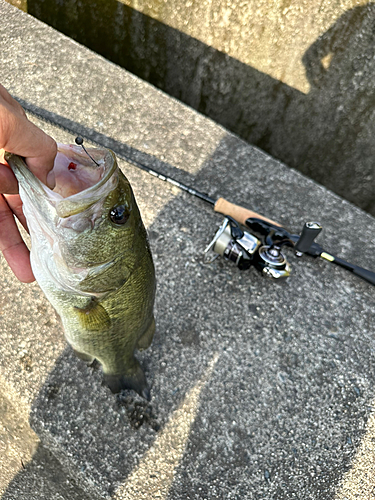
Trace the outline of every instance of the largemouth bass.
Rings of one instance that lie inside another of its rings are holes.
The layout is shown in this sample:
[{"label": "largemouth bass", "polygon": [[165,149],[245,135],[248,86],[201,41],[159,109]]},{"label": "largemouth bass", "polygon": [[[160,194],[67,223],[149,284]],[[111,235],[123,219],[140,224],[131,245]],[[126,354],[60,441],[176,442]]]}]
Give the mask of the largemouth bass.
[{"label": "largemouth bass", "polygon": [[78,357],[88,362],[98,360],[102,367],[105,381],[114,394],[126,388],[134,390],[147,399],[151,398],[143,370],[134,355],[135,349],[144,350],[151,344],[155,328],[153,312],[155,289],[155,272],[146,233],[130,184],[118,167],[115,156],[111,150],[88,149],[89,155],[79,146],[59,144],[53,171],[56,185],[53,191],[34,176],[21,157],[7,153],[6,158],[18,180],[21,199],[31,238],[31,264],[34,275],[41,288],[61,318],[66,338]]}]

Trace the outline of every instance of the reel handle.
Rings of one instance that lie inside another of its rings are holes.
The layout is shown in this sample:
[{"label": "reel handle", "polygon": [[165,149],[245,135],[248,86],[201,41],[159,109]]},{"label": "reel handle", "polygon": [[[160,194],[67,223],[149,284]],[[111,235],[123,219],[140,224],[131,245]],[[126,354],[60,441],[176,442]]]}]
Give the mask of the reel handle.
[{"label": "reel handle", "polygon": [[231,217],[243,225],[246,225],[246,220],[250,218],[255,218],[263,220],[273,225],[281,227],[280,224],[255,212],[240,206],[232,203],[228,201],[223,198],[219,198],[216,202],[214,206],[214,211]]},{"label": "reel handle", "polygon": [[301,235],[297,242],[295,244],[295,249],[297,256],[301,256],[301,255],[309,250],[314,240],[319,234],[322,230],[322,226],[316,222],[305,222]]}]

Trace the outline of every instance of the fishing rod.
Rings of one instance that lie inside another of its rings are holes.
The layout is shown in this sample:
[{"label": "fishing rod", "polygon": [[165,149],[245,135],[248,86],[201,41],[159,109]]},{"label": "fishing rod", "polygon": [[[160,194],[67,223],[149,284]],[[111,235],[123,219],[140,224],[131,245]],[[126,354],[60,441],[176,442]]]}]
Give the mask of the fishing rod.
[{"label": "fishing rod", "polygon": [[[211,250],[215,253],[234,263],[242,270],[248,269],[252,265],[265,276],[276,279],[285,278],[290,275],[291,267],[281,250],[282,246],[286,245],[294,248],[296,256],[300,257],[305,253],[313,257],[320,257],[329,262],[335,263],[375,286],[375,273],[348,262],[326,251],[314,241],[322,230],[322,226],[316,222],[306,222],[303,227],[301,235],[292,234],[278,223],[251,210],[232,203],[221,197],[216,201],[208,195],[163,174],[131,157],[118,153],[119,157],[152,175],[181,189],[213,206],[215,212],[225,215],[224,221],[211,242],[205,249],[205,255]],[[83,141],[82,137],[77,137],[75,142],[83,147]],[[214,259],[205,261],[211,263]]]},{"label": "fishing rod", "polygon": [[[316,222],[306,222],[300,235],[293,234],[276,222],[258,213],[230,202],[221,197],[216,200],[194,188],[160,172],[143,161],[136,159],[132,149],[127,145],[66,118],[15,97],[22,107],[35,116],[74,135],[78,135],[78,144],[83,145],[83,137],[97,146],[111,149],[118,157],[161,180],[173,185],[213,206],[214,211],[225,216],[222,224],[205,250],[206,262],[213,262],[208,256],[210,252],[233,262],[241,270],[247,269],[252,265],[265,276],[277,279],[289,277],[292,268],[281,251],[283,246],[293,247],[297,257],[307,254],[315,258],[319,257],[326,261],[333,263],[349,271],[375,286],[375,272],[368,270],[344,260],[323,249],[323,247],[314,241],[323,228]],[[144,153],[143,157],[152,163],[159,162],[156,158]]]}]

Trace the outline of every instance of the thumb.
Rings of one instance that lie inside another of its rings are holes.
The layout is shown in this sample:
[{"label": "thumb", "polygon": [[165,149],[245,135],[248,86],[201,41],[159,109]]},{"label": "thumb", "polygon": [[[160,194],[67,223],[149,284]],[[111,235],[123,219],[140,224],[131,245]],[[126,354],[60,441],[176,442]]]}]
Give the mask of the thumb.
[{"label": "thumb", "polygon": [[[27,134],[23,135],[23,140],[24,146],[17,153],[25,158],[26,163],[29,168],[43,183],[47,184],[47,175],[50,182],[52,176],[47,174],[53,169],[55,159],[57,152],[57,145],[55,140],[33,124],[28,119],[28,127]],[[30,141],[26,146],[26,140]]]}]

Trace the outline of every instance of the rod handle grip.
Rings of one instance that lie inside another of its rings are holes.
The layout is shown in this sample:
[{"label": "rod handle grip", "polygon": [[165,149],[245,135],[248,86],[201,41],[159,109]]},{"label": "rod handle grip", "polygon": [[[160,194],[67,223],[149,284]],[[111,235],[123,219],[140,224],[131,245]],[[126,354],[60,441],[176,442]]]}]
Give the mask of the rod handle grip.
[{"label": "rod handle grip", "polygon": [[375,285],[375,272],[362,268],[358,266],[355,266],[353,273],[359,277],[365,280],[373,285]]},{"label": "rod handle grip", "polygon": [[[352,272],[357,276],[365,280],[375,286],[375,272],[361,267],[354,264],[351,264],[340,258],[323,252],[321,255],[321,257],[334,263]],[[329,258],[327,259],[327,255]]]},{"label": "rod handle grip", "polygon": [[260,219],[277,226],[281,226],[280,224],[259,214],[255,212],[240,206],[232,203],[228,201],[223,198],[219,198],[216,202],[214,206],[214,210],[219,213],[230,216],[238,222],[243,225],[245,225],[247,219],[251,218],[255,218]]}]

